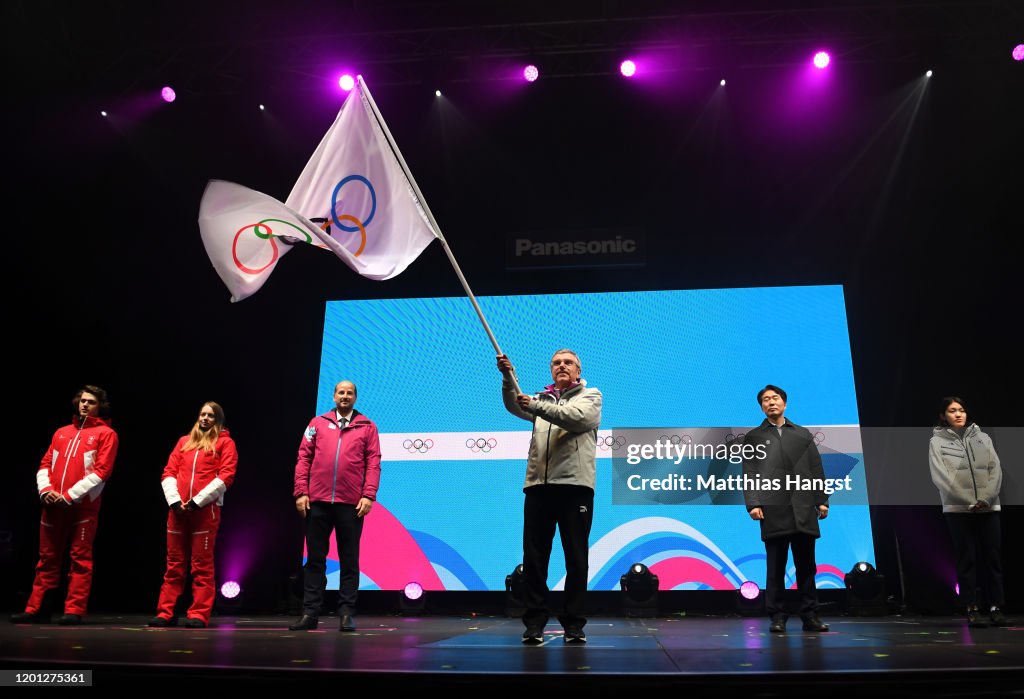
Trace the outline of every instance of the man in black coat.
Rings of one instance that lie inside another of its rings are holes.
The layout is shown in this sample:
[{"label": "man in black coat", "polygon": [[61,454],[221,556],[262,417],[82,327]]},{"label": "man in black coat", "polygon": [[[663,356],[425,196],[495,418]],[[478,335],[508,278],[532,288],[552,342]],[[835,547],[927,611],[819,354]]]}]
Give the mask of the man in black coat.
[{"label": "man in black coat", "polygon": [[[745,436],[744,444],[753,446],[754,450],[743,450],[756,455],[744,461],[744,472],[748,485],[744,492],[746,505],[751,518],[760,522],[761,536],[766,548],[766,610],[771,616],[770,632],[784,633],[787,619],[783,606],[784,581],[789,549],[792,549],[801,601],[800,610],[804,631],[825,632],[829,628],[817,616],[815,541],[820,535],[818,521],[828,515],[828,500],[824,492],[824,469],[813,435],[805,428],[795,424],[784,417],[787,395],[783,389],[767,384],[756,396],[767,419]],[[750,487],[751,483],[762,486],[770,482],[779,487]],[[805,489],[810,484],[820,485],[812,489]]]}]

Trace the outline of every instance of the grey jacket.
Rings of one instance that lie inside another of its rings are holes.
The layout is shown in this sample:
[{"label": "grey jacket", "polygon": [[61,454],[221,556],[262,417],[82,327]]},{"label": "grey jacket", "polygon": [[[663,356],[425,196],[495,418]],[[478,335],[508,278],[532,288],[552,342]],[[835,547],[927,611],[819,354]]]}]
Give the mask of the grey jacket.
[{"label": "grey jacket", "polygon": [[980,500],[986,502],[991,508],[979,512],[1000,510],[999,494],[1002,478],[1000,462],[989,436],[973,423],[966,428],[962,438],[950,427],[935,427],[930,441],[929,460],[931,479],[939,491],[944,512],[971,512],[970,507]]},{"label": "grey jacket", "polygon": [[596,439],[601,417],[602,395],[599,389],[588,387],[583,379],[578,386],[566,390],[557,398],[549,392],[535,394],[528,408],[522,409],[516,401],[516,391],[509,377],[504,376],[502,388],[504,405],[510,413],[533,423],[524,488],[542,484],[577,485],[594,489],[596,480]]}]

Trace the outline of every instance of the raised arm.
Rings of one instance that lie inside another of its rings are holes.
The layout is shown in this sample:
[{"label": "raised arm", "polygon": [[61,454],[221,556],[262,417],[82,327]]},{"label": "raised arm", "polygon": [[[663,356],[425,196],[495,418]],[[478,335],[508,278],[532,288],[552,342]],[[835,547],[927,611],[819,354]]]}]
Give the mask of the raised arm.
[{"label": "raised arm", "polygon": [[515,384],[512,380],[513,367],[510,361],[506,355],[501,355],[497,357],[497,366],[503,377],[502,386],[502,397],[505,408],[512,414],[522,419],[533,422],[534,418],[532,414],[527,412],[519,405],[518,398],[520,394],[517,392]]}]

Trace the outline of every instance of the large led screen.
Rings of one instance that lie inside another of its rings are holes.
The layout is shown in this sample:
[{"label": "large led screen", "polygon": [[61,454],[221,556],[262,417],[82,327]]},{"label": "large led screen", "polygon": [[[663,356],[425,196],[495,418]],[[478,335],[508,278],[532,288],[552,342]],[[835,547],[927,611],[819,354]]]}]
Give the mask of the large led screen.
[{"label": "large led screen", "polygon": [[[690,486],[638,490],[633,466],[664,476],[676,461],[666,445],[731,444],[764,418],[755,395],[768,382],[788,392],[786,417],[814,433],[827,477],[836,485],[817,545],[818,588],[843,588],[843,574],[857,561],[874,561],[863,457],[843,290],[838,286],[479,297],[478,301],[501,347],[512,361],[523,392],[534,393],[552,382],[548,364],[555,349],[571,348],[580,356],[584,379],[603,393],[603,414],[598,436],[597,480],[590,547],[589,589],[614,591],[631,563],[643,562],[659,577],[661,589],[734,589],[748,579],[764,586],[765,560],[758,524],[749,518],[736,482],[742,467],[725,452],[692,455],[681,466],[691,475]],[[366,523],[361,546],[361,589],[397,590],[414,581],[427,590],[505,590],[505,578],[521,560],[523,488],[531,425],[504,410],[493,348],[468,297],[335,301],[327,303],[317,402],[318,413],[331,411],[334,384],[347,378],[358,385],[357,409],[376,422],[381,434],[382,470],[378,500]],[[565,572],[557,535],[548,578],[552,589],[562,589]],[[668,462],[627,457],[642,454],[643,444],[665,444]],[[338,588],[337,554],[332,545],[328,563],[329,589]],[[791,561],[786,585],[795,584]]]}]

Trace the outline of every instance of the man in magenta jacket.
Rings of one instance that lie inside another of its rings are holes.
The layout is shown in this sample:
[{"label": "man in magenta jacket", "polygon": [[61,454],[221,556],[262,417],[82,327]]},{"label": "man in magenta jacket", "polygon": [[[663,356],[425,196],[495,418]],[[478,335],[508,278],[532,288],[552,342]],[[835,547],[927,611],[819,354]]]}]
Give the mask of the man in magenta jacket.
[{"label": "man in magenta jacket", "polygon": [[296,510],[305,520],[307,559],[304,569],[303,617],[289,627],[290,631],[316,629],[326,584],[326,562],[331,531],[335,531],[340,567],[339,601],[340,631],[353,631],[359,580],[359,545],[365,516],[370,512],[378,490],[380,475],[380,450],[378,430],[374,423],[354,409],[357,395],[356,386],[350,381],[341,381],[334,388],[335,409],[311,420],[300,443],[295,471],[294,492]]}]

